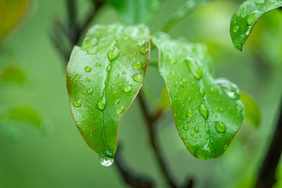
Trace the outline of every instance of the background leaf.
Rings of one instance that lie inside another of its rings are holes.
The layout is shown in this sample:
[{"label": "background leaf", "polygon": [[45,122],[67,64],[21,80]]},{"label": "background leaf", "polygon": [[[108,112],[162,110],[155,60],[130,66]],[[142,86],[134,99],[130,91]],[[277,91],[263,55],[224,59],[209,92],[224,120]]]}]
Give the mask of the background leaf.
[{"label": "background leaf", "polygon": [[70,99],[70,105],[73,117],[82,135],[89,146],[100,155],[101,163],[106,166],[111,164],[116,151],[117,139],[117,131],[120,120],[128,108],[142,86],[143,78],[149,61],[150,47],[149,42],[150,36],[148,28],[142,25],[125,27],[118,25],[110,25],[108,26],[96,26],[90,29],[85,38],[82,47],[75,47],[72,54],[67,70],[67,86]]},{"label": "background leaf", "polygon": [[2,40],[8,33],[10,31],[17,25],[24,15],[26,9],[30,2],[30,0],[0,0],[0,10],[1,14],[0,19],[0,43]]},{"label": "background leaf", "polygon": [[192,44],[187,42],[170,39],[166,34],[160,34],[152,38],[153,42],[159,50],[159,70],[166,83],[172,107],[175,123],[180,136],[186,146],[191,153],[198,158],[203,159],[208,159],[221,156],[227,148],[239,128],[244,116],[244,107],[241,101],[239,100],[240,94],[238,87],[234,84],[224,79],[216,80],[213,77],[210,58],[206,46],[199,44]]},{"label": "background leaf", "polygon": [[160,10],[163,0],[108,0],[109,4],[110,4],[120,13],[123,20],[125,24],[136,24],[141,23],[148,24],[159,10]]},{"label": "background leaf", "polygon": [[245,117],[254,127],[258,127],[260,125],[261,119],[261,115],[260,110],[256,103],[250,96],[245,93],[241,93],[240,98],[240,100],[244,103],[245,109]]},{"label": "background leaf", "polygon": [[245,2],[244,2],[235,13],[232,18],[230,28],[230,32],[233,44],[238,50],[242,50],[243,46],[251,32],[254,26],[260,17],[265,13],[271,10],[282,6],[282,1],[280,0],[249,0]]}]

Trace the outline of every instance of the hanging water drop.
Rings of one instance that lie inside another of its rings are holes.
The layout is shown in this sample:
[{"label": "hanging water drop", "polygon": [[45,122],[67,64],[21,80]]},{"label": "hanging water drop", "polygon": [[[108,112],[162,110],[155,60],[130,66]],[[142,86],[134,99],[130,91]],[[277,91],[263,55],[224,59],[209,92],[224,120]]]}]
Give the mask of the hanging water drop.
[{"label": "hanging water drop", "polygon": [[216,122],[215,124],[216,130],[220,133],[224,133],[226,130],[226,125],[222,122]]},{"label": "hanging water drop", "polygon": [[238,86],[231,82],[227,80],[223,79],[219,79],[215,81],[217,82],[216,83],[222,88],[226,95],[228,95],[230,98],[235,99],[239,99],[240,97],[240,92]]},{"label": "hanging water drop", "polygon": [[142,83],[144,79],[143,75],[139,73],[135,74],[132,76],[132,77],[135,82],[137,82]]},{"label": "hanging water drop", "polygon": [[107,167],[113,164],[114,160],[114,158],[107,157],[101,156],[99,156],[99,160],[101,164],[102,165],[106,167]]}]

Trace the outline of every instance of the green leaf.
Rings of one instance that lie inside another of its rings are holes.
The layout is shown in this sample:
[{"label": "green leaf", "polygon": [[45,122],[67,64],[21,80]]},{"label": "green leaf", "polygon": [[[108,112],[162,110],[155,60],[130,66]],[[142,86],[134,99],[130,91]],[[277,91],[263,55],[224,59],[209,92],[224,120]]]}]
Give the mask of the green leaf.
[{"label": "green leaf", "polygon": [[160,34],[153,37],[153,42],[159,50],[159,71],[166,83],[173,111],[175,123],[180,136],[189,151],[196,157],[202,159],[208,159],[221,156],[227,148],[239,128],[244,116],[244,108],[243,103],[239,100],[240,94],[238,87],[234,84],[224,79],[214,79],[213,74],[211,60],[206,47],[201,44],[193,44],[183,41],[170,39],[166,34]]},{"label": "green leaf", "polygon": [[26,106],[20,106],[12,109],[11,110],[9,113],[9,119],[12,120],[16,120],[28,123],[29,124],[33,125],[37,127],[41,127],[42,124],[40,115],[39,115],[37,111],[30,107]]},{"label": "green leaf", "polygon": [[113,25],[105,26],[97,25],[89,30],[83,42],[82,47],[74,47],[67,70],[67,84],[72,114],[77,126],[88,145],[100,155],[102,165],[110,165],[116,151],[117,141],[117,130],[122,117],[139,91],[142,85],[144,75],[149,61],[150,49],[150,34],[148,28],[142,25],[125,27],[120,25]]},{"label": "green leaf", "polygon": [[214,1],[215,0],[186,0],[185,4],[178,9],[180,10],[178,10],[173,14],[164,28],[163,31],[166,32],[169,30],[186,17],[186,16],[199,7],[203,5],[205,5]]},{"label": "green leaf", "polygon": [[148,24],[160,9],[162,4],[163,0],[108,0],[109,5],[110,4],[120,13],[123,20],[125,24],[136,24],[141,23]]},{"label": "green leaf", "polygon": [[19,67],[17,66],[12,65],[5,68],[0,74],[0,83],[2,82],[7,83],[11,83],[24,84],[27,80],[25,72]]},{"label": "green leaf", "polygon": [[21,20],[23,17],[27,8],[30,3],[30,0],[0,0],[0,10],[1,14],[0,19],[0,42]]},{"label": "green leaf", "polygon": [[243,46],[251,32],[254,26],[260,17],[265,13],[271,10],[282,6],[282,1],[280,0],[249,0],[245,2],[244,2],[235,13],[232,18],[230,26],[230,32],[233,44],[234,44],[235,48],[242,51]]},{"label": "green leaf", "polygon": [[255,127],[259,127],[261,120],[261,115],[260,110],[255,101],[249,96],[245,93],[241,93],[240,100],[244,103],[245,109],[245,118]]}]

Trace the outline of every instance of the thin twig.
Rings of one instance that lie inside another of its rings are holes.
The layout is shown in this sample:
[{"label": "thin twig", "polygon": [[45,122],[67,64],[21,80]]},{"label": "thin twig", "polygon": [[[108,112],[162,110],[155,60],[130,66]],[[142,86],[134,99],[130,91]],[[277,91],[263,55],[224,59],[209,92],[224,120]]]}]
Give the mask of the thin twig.
[{"label": "thin twig", "polygon": [[282,136],[282,104],[280,107],[280,114],[278,122],[274,131],[270,146],[262,164],[261,169],[260,167],[258,178],[255,187],[257,188],[261,188],[272,187],[276,182],[276,170],[279,164],[279,160],[281,156],[282,148],[282,144],[281,140]]}]

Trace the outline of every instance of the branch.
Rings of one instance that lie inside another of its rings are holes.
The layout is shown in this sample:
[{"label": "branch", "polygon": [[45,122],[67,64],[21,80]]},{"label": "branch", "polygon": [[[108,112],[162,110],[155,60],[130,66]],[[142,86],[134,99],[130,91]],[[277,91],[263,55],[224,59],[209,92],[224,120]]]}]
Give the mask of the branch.
[{"label": "branch", "polygon": [[281,156],[282,148],[282,144],[281,140],[282,136],[282,104],[280,107],[280,114],[278,122],[274,131],[270,146],[263,162],[261,168],[260,167],[258,178],[255,187],[257,188],[261,188],[272,187],[276,182],[276,171],[277,167],[279,164],[279,160]]},{"label": "branch", "polygon": [[117,169],[119,172],[124,181],[129,185],[134,188],[150,188],[154,187],[154,185],[153,180],[148,177],[146,177],[143,175],[137,174],[130,169],[129,168],[126,164],[120,153],[121,147],[121,146],[119,143],[115,157],[115,162],[114,164],[116,165]]}]

